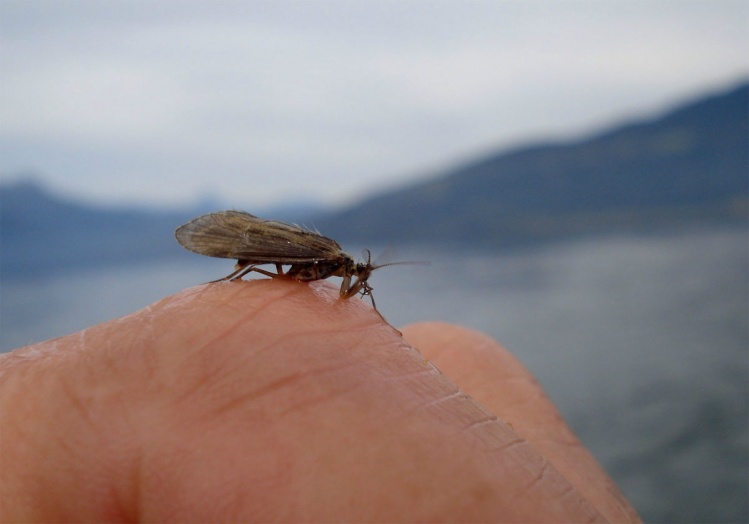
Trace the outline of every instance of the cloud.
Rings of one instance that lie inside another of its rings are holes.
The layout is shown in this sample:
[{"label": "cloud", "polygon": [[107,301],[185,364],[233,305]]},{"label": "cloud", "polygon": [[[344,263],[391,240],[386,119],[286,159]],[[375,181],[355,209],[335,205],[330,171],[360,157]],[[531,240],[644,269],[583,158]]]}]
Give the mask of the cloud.
[{"label": "cloud", "polygon": [[60,187],[104,200],[185,201],[211,185],[227,199],[265,201],[304,196],[339,202],[413,176],[419,176],[472,153],[541,135],[584,130],[630,112],[651,110],[675,97],[733,79],[749,70],[745,53],[749,39],[744,28],[749,6],[739,1],[605,3],[540,2],[148,2],[6,2],[2,3],[0,71],[2,77],[0,143],[2,172],[33,166]]}]

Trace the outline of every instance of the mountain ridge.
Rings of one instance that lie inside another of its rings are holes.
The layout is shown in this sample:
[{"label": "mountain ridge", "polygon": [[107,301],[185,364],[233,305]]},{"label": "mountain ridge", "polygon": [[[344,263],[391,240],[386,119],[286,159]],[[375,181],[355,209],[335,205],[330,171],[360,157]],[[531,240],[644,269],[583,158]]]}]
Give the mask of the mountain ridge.
[{"label": "mountain ridge", "polygon": [[[749,194],[749,81],[734,88],[697,99],[655,116],[612,127],[589,137],[567,142],[541,142],[482,156],[432,178],[367,198],[345,210],[298,218],[335,240],[365,244],[397,244],[468,245],[485,248],[634,229],[647,230],[686,221],[739,220],[746,222]],[[166,212],[137,209],[106,210],[59,198],[31,182],[0,185],[0,268],[3,276],[27,275],[38,272],[127,263],[177,256],[184,253],[173,237],[174,228],[207,209],[192,208]],[[267,218],[295,221],[297,216],[263,216]]]},{"label": "mountain ridge", "polygon": [[655,117],[612,127],[594,136],[571,142],[545,142],[485,156],[442,175],[399,190],[377,195],[339,213],[319,218],[316,223],[320,229],[346,239],[365,236],[375,241],[422,241],[426,243],[474,242],[484,240],[503,243],[578,233],[626,225],[627,220],[607,220],[596,227],[596,213],[627,218],[630,223],[638,223],[638,214],[655,219],[659,208],[664,211],[662,218],[669,221],[678,215],[741,214],[742,202],[747,198],[749,85],[745,83],[733,89],[696,100]]}]

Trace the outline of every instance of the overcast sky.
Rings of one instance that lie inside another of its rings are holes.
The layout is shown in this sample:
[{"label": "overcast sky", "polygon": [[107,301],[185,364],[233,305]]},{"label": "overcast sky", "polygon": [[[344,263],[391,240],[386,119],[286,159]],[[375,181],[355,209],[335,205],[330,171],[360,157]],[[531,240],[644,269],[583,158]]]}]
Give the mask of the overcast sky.
[{"label": "overcast sky", "polygon": [[644,1],[313,1],[67,1],[1,0],[0,11],[0,172],[6,181],[28,172],[58,191],[105,204],[130,202],[174,206],[212,196],[248,210],[286,200],[311,199],[338,205],[439,172],[477,154],[508,148],[534,139],[579,137],[624,118],[642,116],[711,90],[726,88],[749,75],[749,4],[748,0]]}]

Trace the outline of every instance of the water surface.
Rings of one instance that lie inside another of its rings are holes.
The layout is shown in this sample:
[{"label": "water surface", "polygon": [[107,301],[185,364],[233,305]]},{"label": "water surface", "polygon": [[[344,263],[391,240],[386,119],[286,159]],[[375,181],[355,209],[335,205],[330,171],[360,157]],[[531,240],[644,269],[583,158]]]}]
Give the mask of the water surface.
[{"label": "water surface", "polygon": [[[749,461],[747,420],[749,411],[749,250],[746,227],[714,227],[673,230],[659,234],[604,237],[497,252],[466,252],[398,249],[398,259],[431,261],[431,266],[395,266],[377,271],[372,278],[379,310],[396,326],[420,320],[444,320],[479,329],[495,337],[518,356],[539,379],[577,433],[607,469],[648,522],[748,522]],[[135,267],[107,268],[79,274],[55,275],[54,268],[35,279],[1,282],[2,350],[62,335],[135,310],[181,289],[222,276],[232,270],[230,261],[205,259],[186,253],[184,259]]]}]

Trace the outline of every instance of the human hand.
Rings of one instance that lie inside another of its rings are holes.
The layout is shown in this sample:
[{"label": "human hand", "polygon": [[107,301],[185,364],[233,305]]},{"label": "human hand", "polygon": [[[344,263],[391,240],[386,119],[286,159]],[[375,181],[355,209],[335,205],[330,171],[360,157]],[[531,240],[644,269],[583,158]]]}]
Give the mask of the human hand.
[{"label": "human hand", "polygon": [[130,315],[61,338],[29,346],[0,357],[2,456],[2,522],[144,521],[175,522],[258,521],[377,521],[637,522],[639,518],[597,463],[575,438],[528,371],[505,350],[484,335],[451,325],[428,323],[403,328],[403,338],[362,301],[337,299],[337,291],[325,282],[302,284],[278,279],[207,284],[186,290]]}]

